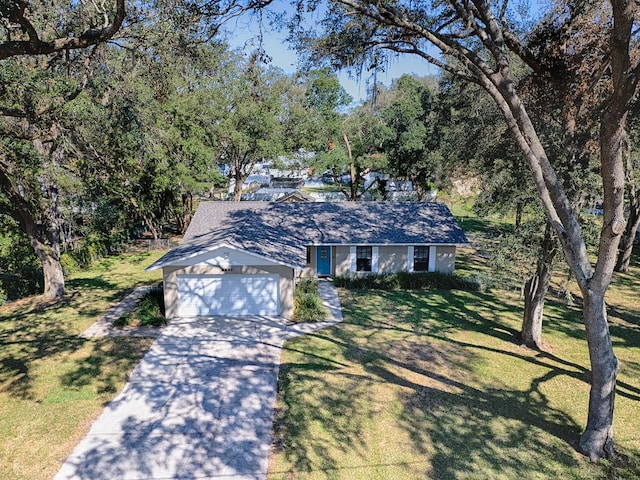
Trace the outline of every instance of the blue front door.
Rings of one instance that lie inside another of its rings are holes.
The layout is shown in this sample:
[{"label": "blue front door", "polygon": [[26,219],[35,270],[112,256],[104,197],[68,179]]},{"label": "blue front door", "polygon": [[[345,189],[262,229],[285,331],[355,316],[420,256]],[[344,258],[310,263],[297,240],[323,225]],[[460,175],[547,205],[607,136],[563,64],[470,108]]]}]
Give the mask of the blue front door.
[{"label": "blue front door", "polygon": [[327,246],[316,246],[317,256],[317,275],[331,275],[331,247]]}]

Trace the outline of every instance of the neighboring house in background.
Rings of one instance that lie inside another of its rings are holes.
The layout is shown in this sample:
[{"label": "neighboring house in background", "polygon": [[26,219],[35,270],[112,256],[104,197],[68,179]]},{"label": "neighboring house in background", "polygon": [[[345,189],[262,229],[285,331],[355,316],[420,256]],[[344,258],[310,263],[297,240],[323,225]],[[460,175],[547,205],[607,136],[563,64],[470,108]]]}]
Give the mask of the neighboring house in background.
[{"label": "neighboring house in background", "polygon": [[343,193],[336,191],[331,191],[327,192],[311,192],[308,194],[312,201],[319,202],[327,202],[331,203],[340,202],[345,202],[348,200]]},{"label": "neighboring house in background", "polygon": [[[383,181],[388,182],[390,178],[390,175],[377,172],[369,172],[363,175],[364,181],[363,188],[366,190],[370,188],[374,182]],[[377,188],[377,185],[374,185],[373,188]]]},{"label": "neighboring house in background", "polygon": [[466,237],[446,206],[438,203],[382,202],[203,202],[199,207],[180,245],[149,266],[146,271],[162,268],[163,273],[166,316],[267,315],[291,317],[293,312],[293,292],[297,278],[303,276],[328,276],[381,274],[402,271],[438,271],[448,273],[454,272],[456,247],[467,244]]},{"label": "neighboring house in background", "polygon": [[296,189],[288,188],[262,188],[252,193],[243,193],[241,196],[241,201],[264,201],[268,202],[299,201],[313,201],[315,200]]},{"label": "neighboring house in background", "polygon": [[287,177],[272,177],[271,184],[271,188],[283,188],[298,189],[302,187],[305,182],[305,178]]},{"label": "neighboring house in background", "polygon": [[408,192],[413,191],[413,183],[409,180],[405,180],[389,179],[386,184],[386,190],[390,192]]},{"label": "neighboring house in background", "polygon": [[313,198],[304,194],[300,190],[295,190],[277,199],[276,202],[313,202],[314,200]]}]

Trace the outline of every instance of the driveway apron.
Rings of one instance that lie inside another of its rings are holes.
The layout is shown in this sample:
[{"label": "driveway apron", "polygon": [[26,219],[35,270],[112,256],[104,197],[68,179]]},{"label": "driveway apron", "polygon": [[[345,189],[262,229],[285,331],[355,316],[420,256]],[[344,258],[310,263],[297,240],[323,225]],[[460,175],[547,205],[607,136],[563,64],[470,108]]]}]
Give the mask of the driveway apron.
[{"label": "driveway apron", "polygon": [[110,403],[86,436],[62,466],[54,480],[149,479],[262,479],[266,476],[281,346],[288,335],[284,320],[264,317],[175,319],[168,325],[133,372],[129,382],[119,396]]}]

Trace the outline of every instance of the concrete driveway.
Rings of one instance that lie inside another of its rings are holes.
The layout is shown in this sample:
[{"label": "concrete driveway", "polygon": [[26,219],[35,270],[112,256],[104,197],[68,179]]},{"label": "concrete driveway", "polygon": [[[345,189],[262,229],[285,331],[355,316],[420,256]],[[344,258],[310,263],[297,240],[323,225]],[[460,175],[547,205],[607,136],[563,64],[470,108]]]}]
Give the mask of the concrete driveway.
[{"label": "concrete driveway", "polygon": [[110,403],[63,465],[54,480],[175,479],[266,479],[281,346],[286,339],[331,325],[341,320],[339,302],[333,285],[322,285],[321,294],[333,318],[323,323],[289,326],[281,319],[262,317],[175,319],[167,326],[135,369],[121,394]]}]

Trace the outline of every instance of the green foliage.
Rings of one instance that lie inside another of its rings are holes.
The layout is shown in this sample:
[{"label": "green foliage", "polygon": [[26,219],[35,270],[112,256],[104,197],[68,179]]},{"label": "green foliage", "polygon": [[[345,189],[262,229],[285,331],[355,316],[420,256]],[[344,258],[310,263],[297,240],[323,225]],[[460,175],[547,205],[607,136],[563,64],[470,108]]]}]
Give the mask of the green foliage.
[{"label": "green foliage", "polygon": [[440,97],[432,85],[432,79],[403,75],[385,92],[378,99],[379,109],[389,132],[384,141],[383,148],[389,160],[389,170],[395,177],[411,180],[421,196],[431,188],[444,188],[449,186],[449,177],[457,161],[445,157],[440,143],[443,135],[442,131],[448,120],[441,115]]},{"label": "green foliage", "polygon": [[341,120],[340,110],[349,105],[353,100],[351,96],[344,90],[335,74],[328,67],[310,71],[307,75],[308,87],[306,93],[307,100],[309,107],[313,108],[325,121],[329,125],[334,125]]},{"label": "green foliage", "polygon": [[6,302],[41,293],[43,285],[43,276],[39,262],[32,249],[26,236],[18,229],[16,224],[9,217],[0,215],[0,304]]},{"label": "green foliage", "polygon": [[522,223],[518,229],[510,229],[501,231],[500,236],[494,239],[494,243],[491,247],[492,251],[488,264],[492,267],[495,276],[504,281],[506,286],[515,278],[518,283],[510,286],[514,288],[520,288],[521,284],[536,270],[536,261],[541,255],[541,248],[545,227],[545,221],[543,217],[534,217]]},{"label": "green foliage", "polygon": [[303,294],[309,294],[307,293],[318,294],[318,286],[317,281],[311,278],[302,278],[297,282],[296,287],[296,293]]},{"label": "green foliage", "polygon": [[119,318],[112,324],[116,327],[134,326],[139,327],[160,327],[166,325],[167,321],[164,315],[164,305],[163,288],[160,286],[152,289],[143,296],[138,303],[134,311]]},{"label": "green foliage", "polygon": [[103,258],[108,255],[108,250],[102,238],[97,234],[89,234],[80,241],[78,245],[67,253],[75,262],[81,266],[85,267],[91,264],[97,260]]},{"label": "green foliage", "polygon": [[293,319],[298,322],[310,322],[323,320],[326,316],[325,310],[322,304],[322,300],[319,295],[317,282],[313,279],[304,278],[298,281],[294,294],[294,308]]},{"label": "green foliage", "polygon": [[537,195],[530,179],[530,174],[521,153],[516,147],[502,116],[491,99],[477,86],[468,84],[449,75],[444,75],[440,81],[439,98],[441,113],[445,127],[442,131],[441,149],[443,157],[450,163],[456,164],[465,174],[474,176],[482,185],[475,199],[474,210],[477,214],[484,215],[496,214],[520,217],[535,210],[538,204]]},{"label": "green foliage", "polygon": [[341,287],[356,290],[414,290],[427,289],[450,290],[478,291],[484,288],[478,279],[463,278],[453,274],[447,274],[439,272],[422,272],[418,273],[404,272],[380,275],[366,275],[355,277],[338,277],[334,279],[334,283],[337,287]]},{"label": "green foliage", "polygon": [[389,135],[389,130],[371,105],[362,105],[352,109],[345,117],[335,136],[330,137],[325,149],[316,153],[312,166],[317,173],[329,172],[341,191],[348,200],[356,200],[361,197],[364,192],[364,176],[368,171],[379,172],[386,172],[388,163],[382,147],[384,140]]},{"label": "green foliage", "polygon": [[[286,127],[291,125],[287,120],[287,114],[294,111],[299,112],[291,103],[295,96],[288,95],[292,87],[292,79],[278,69],[264,67],[253,54],[247,61],[234,57],[234,62],[227,65],[224,72],[217,72],[216,85],[213,104],[217,107],[211,122],[212,132],[217,141],[216,154],[217,161],[229,167],[229,178],[235,182],[234,198],[239,199],[242,184],[251,172],[254,166],[265,159],[274,158],[285,153],[287,147],[291,148],[297,143],[295,137],[300,131]],[[291,138],[284,139],[289,134]]]},{"label": "green foliage", "polygon": [[80,263],[68,252],[66,252],[61,255],[61,263],[63,270],[65,276],[66,276],[75,272],[81,267]]}]

